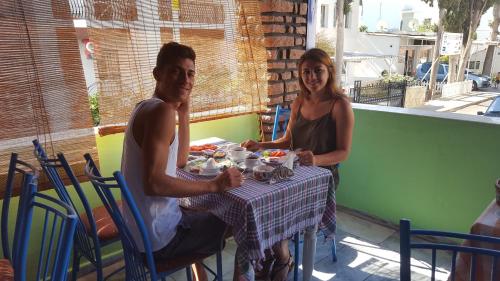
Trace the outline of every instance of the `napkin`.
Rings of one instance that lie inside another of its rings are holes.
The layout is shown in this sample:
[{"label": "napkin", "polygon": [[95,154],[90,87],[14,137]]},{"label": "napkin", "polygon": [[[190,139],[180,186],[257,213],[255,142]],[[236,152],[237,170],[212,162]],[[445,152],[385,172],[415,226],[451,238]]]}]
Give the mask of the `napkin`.
[{"label": "napkin", "polygon": [[294,175],[293,168],[293,164],[295,156],[295,152],[289,152],[287,155],[285,160],[282,165],[279,166],[273,170],[272,175],[270,180],[270,184],[273,184],[282,181],[291,177]]},{"label": "napkin", "polygon": [[283,166],[289,168],[287,169],[293,170],[294,164],[294,160],[296,157],[296,153],[292,151],[291,151],[287,153],[284,163],[282,164]]}]

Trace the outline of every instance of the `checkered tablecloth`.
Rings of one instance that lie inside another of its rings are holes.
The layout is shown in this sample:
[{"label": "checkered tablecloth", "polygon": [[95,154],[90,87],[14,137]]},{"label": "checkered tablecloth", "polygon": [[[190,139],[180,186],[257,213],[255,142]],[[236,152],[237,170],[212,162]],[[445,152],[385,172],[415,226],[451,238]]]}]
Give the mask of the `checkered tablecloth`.
[{"label": "checkered tablecloth", "polygon": [[[272,185],[247,178],[241,187],[224,193],[211,194],[181,199],[181,204],[187,207],[204,209],[208,210],[233,227],[234,238],[243,253],[249,261],[264,258],[264,250],[270,247],[277,242],[290,237],[297,232],[321,222],[321,226],[329,226],[328,229],[335,229],[335,201],[328,195],[329,185],[331,188],[333,179],[330,171],[319,167],[308,167],[300,166],[294,170],[294,175],[291,179]],[[177,173],[178,177],[190,180],[202,180],[203,178],[179,169]],[[327,197],[329,202],[327,207]]]}]

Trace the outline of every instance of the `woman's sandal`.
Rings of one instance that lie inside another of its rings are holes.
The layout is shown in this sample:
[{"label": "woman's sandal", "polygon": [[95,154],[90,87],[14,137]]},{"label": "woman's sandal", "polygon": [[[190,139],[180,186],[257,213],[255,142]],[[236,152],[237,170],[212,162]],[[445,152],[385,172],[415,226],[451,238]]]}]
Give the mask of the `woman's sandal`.
[{"label": "woman's sandal", "polygon": [[289,257],[287,262],[285,263],[280,263],[276,261],[275,260],[274,265],[271,272],[271,280],[274,281],[277,274],[287,268],[287,272],[284,280],[288,279],[286,278],[289,272],[291,272],[294,266],[294,261],[293,261],[291,253],[289,253]]},{"label": "woman's sandal", "polygon": [[269,280],[270,274],[272,272],[271,270],[275,261],[275,259],[272,255],[268,257],[267,257],[263,260],[262,261],[262,269],[258,271],[255,272],[255,279],[258,280]]}]

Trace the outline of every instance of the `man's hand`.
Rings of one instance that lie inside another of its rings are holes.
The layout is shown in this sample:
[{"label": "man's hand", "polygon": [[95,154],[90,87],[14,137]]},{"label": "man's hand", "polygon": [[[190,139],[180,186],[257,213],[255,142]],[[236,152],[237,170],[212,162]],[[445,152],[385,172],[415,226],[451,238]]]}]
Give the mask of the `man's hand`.
[{"label": "man's hand", "polygon": [[243,179],[241,174],[237,169],[233,167],[226,170],[221,174],[214,179],[213,181],[215,185],[214,193],[215,192],[222,192],[224,191],[233,189],[237,187],[241,186],[242,182]]},{"label": "man's hand", "polygon": [[250,151],[256,151],[260,149],[261,148],[260,143],[253,140],[249,140],[242,142],[240,145]]},{"label": "man's hand", "polygon": [[189,105],[190,101],[189,99],[186,101],[181,103],[177,109],[178,114],[181,115],[189,114],[190,110],[190,109]]},{"label": "man's hand", "polygon": [[307,150],[303,151],[299,151],[297,154],[298,158],[299,156],[299,161],[301,165],[308,166],[313,166],[316,164],[314,155],[311,150]]}]

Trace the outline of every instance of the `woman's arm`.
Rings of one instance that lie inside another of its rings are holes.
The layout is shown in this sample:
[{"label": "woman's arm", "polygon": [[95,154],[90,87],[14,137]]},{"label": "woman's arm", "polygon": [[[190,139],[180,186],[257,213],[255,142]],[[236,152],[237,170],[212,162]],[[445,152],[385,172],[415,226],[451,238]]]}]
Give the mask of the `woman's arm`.
[{"label": "woman's arm", "polygon": [[291,111],[290,116],[285,134],[280,138],[274,141],[262,142],[257,142],[250,140],[243,142],[242,145],[250,150],[267,149],[289,149],[291,141],[291,129],[295,122],[297,114],[298,108],[300,108],[300,99],[297,97],[291,105]]}]

